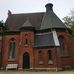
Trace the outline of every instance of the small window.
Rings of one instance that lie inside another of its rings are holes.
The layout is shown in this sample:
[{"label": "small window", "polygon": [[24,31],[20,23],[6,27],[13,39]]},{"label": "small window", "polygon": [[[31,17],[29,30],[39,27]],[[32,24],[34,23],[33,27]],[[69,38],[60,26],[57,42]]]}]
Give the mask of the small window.
[{"label": "small window", "polygon": [[48,64],[53,64],[52,57],[52,51],[50,50],[48,50]]},{"label": "small window", "polygon": [[28,46],[28,39],[25,39],[24,44],[24,46]]},{"label": "small window", "polygon": [[28,41],[28,34],[26,33],[25,35],[24,46],[28,46],[29,42]]},{"label": "small window", "polygon": [[39,56],[38,54],[39,58],[39,64],[43,64],[43,52],[41,51],[38,52]]},{"label": "small window", "polygon": [[48,52],[48,59],[51,60],[52,60],[52,56],[51,51],[50,49]]},{"label": "small window", "polygon": [[28,44],[28,39],[25,39],[25,44]]},{"label": "small window", "polygon": [[28,36],[28,34],[25,34],[25,36]]},{"label": "small window", "polygon": [[10,40],[9,44],[9,48],[8,59],[14,59],[15,58],[15,54],[16,44],[14,40]]}]

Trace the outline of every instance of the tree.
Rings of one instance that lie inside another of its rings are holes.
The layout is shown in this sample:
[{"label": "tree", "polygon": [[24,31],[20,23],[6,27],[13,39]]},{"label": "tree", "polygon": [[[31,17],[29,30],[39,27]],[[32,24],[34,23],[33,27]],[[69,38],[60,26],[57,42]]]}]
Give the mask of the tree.
[{"label": "tree", "polygon": [[4,31],[7,30],[8,30],[8,27],[7,26],[3,21],[2,19],[0,22],[0,27],[2,27]]},{"label": "tree", "polygon": [[0,27],[3,27],[3,23],[4,25],[3,21],[0,21]]},{"label": "tree", "polygon": [[72,14],[63,18],[65,25],[73,31],[72,35],[73,34],[74,36],[74,11],[72,9],[71,13]]},{"label": "tree", "polygon": [[63,18],[65,24],[68,28],[72,28],[70,27],[74,24],[71,22],[73,22],[70,16],[67,16]]}]

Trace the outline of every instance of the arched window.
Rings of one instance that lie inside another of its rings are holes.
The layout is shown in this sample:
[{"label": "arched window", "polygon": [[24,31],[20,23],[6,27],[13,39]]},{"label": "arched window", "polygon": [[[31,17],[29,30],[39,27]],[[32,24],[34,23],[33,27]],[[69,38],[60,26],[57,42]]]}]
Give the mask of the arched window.
[{"label": "arched window", "polygon": [[25,36],[24,45],[27,46],[28,46],[28,34],[26,32]]},{"label": "arched window", "polygon": [[28,44],[28,39],[25,39],[25,44]]},{"label": "arched window", "polygon": [[27,35],[29,34],[25,34],[25,37],[29,36]]},{"label": "arched window", "polygon": [[38,60],[39,58],[39,64],[43,64],[43,52],[41,51],[38,52],[38,58],[39,56]]},{"label": "arched window", "polygon": [[26,37],[24,41],[24,46],[28,46],[29,42],[28,44],[28,39]]},{"label": "arched window", "polygon": [[11,39],[9,42],[9,48],[8,59],[14,59],[15,58],[15,54],[16,44],[14,39]]},{"label": "arched window", "polygon": [[64,55],[65,54],[64,43],[64,38],[61,36],[59,36],[59,40],[60,46],[60,51],[61,55]]},{"label": "arched window", "polygon": [[48,59],[49,61],[52,60],[52,54],[51,50],[48,50]]},{"label": "arched window", "polygon": [[53,64],[52,55],[52,51],[50,50],[48,50],[48,64]]}]

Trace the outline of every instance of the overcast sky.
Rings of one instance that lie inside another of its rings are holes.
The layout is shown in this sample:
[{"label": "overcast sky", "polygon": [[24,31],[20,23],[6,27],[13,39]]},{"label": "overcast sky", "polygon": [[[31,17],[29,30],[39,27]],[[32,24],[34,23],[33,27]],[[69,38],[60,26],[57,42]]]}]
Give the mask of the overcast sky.
[{"label": "overcast sky", "polygon": [[0,20],[1,20],[5,21],[7,17],[8,10],[9,10],[13,13],[11,14],[24,13],[30,13],[34,12],[32,13],[37,12],[45,12],[46,11],[45,6],[46,4],[50,2],[53,3],[54,6],[53,7],[54,12],[55,12],[60,19],[61,19],[67,15],[69,15],[70,11],[73,10],[74,10],[74,0],[0,0]]}]

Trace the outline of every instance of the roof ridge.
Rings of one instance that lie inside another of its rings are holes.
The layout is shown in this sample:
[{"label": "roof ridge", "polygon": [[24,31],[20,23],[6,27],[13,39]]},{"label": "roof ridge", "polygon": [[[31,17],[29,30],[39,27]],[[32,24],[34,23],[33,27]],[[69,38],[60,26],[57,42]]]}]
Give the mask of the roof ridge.
[{"label": "roof ridge", "polygon": [[46,12],[34,12],[32,13],[15,13],[17,14],[13,13],[15,14],[12,13],[12,15],[19,15],[30,14],[38,14],[42,13],[41,14]]}]

